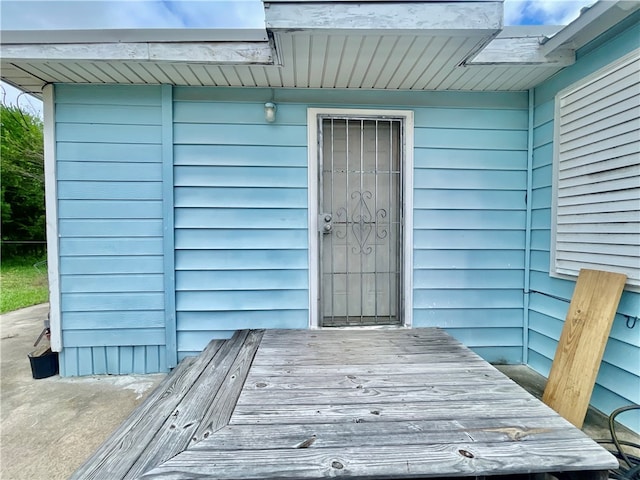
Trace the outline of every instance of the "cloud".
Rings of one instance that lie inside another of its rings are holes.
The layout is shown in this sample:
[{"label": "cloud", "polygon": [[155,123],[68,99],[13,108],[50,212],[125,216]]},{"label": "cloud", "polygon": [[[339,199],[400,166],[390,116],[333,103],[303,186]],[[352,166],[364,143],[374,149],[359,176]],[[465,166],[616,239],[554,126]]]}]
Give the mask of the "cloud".
[{"label": "cloud", "polygon": [[505,25],[566,25],[579,16],[581,9],[585,7],[593,4],[596,0],[505,0],[504,7]]},{"label": "cloud", "polygon": [[[0,27],[4,30],[101,29],[116,28],[125,29],[142,28],[264,28],[264,15],[261,0],[25,0],[3,0]],[[32,15],[35,10],[39,15]]]}]

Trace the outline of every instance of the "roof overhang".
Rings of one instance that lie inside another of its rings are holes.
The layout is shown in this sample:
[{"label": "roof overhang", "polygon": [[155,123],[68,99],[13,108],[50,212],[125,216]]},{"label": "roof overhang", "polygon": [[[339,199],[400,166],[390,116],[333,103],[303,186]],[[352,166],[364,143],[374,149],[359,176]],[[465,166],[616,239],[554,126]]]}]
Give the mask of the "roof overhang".
[{"label": "roof overhang", "polygon": [[2,32],[2,79],[26,91],[39,94],[46,83],[104,83],[198,85],[285,88],[336,88],[410,90],[451,90],[508,91],[529,89],[574,61],[575,50],[640,7],[640,2],[626,0],[602,1],[587,10],[568,27],[503,27],[503,0],[343,1],[273,0],[265,3],[266,30],[129,30],[30,32]]}]

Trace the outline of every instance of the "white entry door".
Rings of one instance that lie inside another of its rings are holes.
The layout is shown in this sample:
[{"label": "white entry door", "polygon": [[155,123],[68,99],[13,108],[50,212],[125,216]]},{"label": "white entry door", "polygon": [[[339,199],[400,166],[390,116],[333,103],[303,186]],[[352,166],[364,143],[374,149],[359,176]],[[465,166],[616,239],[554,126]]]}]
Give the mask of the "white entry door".
[{"label": "white entry door", "polygon": [[319,190],[320,266],[320,326],[351,326],[394,325],[402,323],[400,307],[402,278],[402,120],[381,118],[330,117],[322,119],[319,125],[320,186]]}]

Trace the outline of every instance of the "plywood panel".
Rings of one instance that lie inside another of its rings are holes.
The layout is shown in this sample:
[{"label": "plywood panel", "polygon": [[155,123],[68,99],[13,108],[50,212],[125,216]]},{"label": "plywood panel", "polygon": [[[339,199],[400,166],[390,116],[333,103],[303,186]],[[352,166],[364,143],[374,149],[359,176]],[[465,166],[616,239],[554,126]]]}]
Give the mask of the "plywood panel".
[{"label": "plywood panel", "polygon": [[581,269],[560,339],[543,398],[545,402],[577,427],[582,426],[612,323],[627,277],[621,274],[592,270]]}]

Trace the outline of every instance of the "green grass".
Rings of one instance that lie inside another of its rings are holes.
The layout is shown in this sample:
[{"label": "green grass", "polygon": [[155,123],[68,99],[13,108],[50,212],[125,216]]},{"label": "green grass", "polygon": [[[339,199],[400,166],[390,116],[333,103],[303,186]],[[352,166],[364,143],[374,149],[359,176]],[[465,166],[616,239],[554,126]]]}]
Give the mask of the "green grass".
[{"label": "green grass", "polygon": [[[47,278],[46,263],[38,263],[43,261],[43,258],[32,257],[28,258],[3,260],[0,266],[0,313],[4,313],[33,305],[43,303],[48,301],[48,285]],[[33,266],[37,264],[37,269]]]}]

